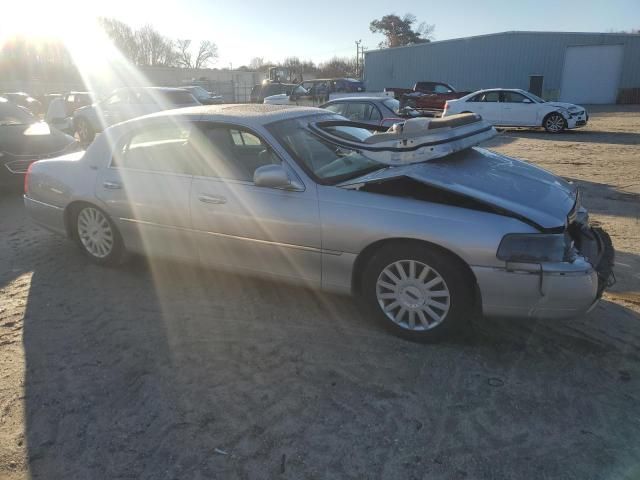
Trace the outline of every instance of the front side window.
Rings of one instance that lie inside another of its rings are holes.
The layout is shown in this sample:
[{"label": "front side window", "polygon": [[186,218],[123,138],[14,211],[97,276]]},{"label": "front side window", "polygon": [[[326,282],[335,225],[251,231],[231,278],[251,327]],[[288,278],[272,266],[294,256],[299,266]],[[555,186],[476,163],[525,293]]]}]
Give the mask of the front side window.
[{"label": "front side window", "polygon": [[182,125],[172,122],[168,123],[151,126],[140,129],[130,136],[122,147],[114,156],[112,166],[119,168],[183,174],[193,174],[194,152],[190,139],[192,129],[186,125]]},{"label": "front side window", "polygon": [[249,182],[253,182],[253,176],[256,169],[262,166],[272,164],[281,164],[280,160],[268,145],[261,140],[257,135],[244,129],[214,125],[207,125],[199,130],[198,135],[192,141],[197,152],[200,164],[198,175],[203,176]]}]

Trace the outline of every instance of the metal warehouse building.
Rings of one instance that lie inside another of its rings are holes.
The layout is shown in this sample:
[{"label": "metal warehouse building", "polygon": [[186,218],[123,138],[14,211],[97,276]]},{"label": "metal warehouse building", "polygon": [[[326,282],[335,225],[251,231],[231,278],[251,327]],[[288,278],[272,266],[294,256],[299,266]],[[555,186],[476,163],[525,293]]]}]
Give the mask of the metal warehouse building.
[{"label": "metal warehouse building", "polygon": [[387,87],[410,88],[416,81],[441,81],[451,84],[459,90],[470,91],[491,87],[518,88],[532,91],[548,99],[586,104],[623,103],[640,103],[640,34],[599,33],[523,32],[515,31],[434,42],[390,49],[368,51],[365,55],[364,79],[368,91],[377,91]]}]

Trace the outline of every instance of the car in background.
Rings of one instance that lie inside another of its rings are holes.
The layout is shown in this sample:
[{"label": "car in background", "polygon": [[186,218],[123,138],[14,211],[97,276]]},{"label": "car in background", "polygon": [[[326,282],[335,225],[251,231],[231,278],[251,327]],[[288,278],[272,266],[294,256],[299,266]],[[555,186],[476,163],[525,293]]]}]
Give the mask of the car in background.
[{"label": "car in background", "polygon": [[115,90],[106,99],[76,110],[73,116],[74,126],[82,143],[86,145],[93,141],[95,135],[111,125],[140,116],[160,111],[200,105],[194,96],[188,91],[181,88],[155,87],[127,87]]},{"label": "car in background", "polygon": [[293,90],[289,92],[265,96],[263,102],[267,104],[284,105],[318,106],[330,100],[331,94],[338,93],[360,93],[365,91],[364,85],[360,80],[342,78],[336,79],[316,79],[304,81],[294,86]]},{"label": "car in background", "polygon": [[202,105],[206,105],[219,104],[223,103],[223,97],[220,95],[215,95],[207,90],[201,86],[197,85],[190,86],[180,87],[190,92]]},{"label": "car in background", "polygon": [[221,105],[164,112],[115,125],[94,141],[87,151],[33,164],[25,180],[25,210],[38,223],[73,240],[89,260],[98,264],[118,264],[129,252],[183,259],[237,273],[247,272],[322,289],[360,295],[374,317],[398,334],[414,340],[433,340],[467,328],[469,319],[478,314],[560,319],[582,314],[594,306],[611,280],[614,251],[609,236],[601,229],[591,227],[576,186],[538,167],[471,145],[494,136],[494,127],[472,114],[442,119],[411,119],[392,131],[384,127],[361,126],[323,109],[272,105]]},{"label": "car in background", "polygon": [[362,123],[373,125],[390,127],[395,123],[402,122],[410,118],[416,118],[424,115],[419,112],[410,108],[400,109],[400,102],[394,98],[390,97],[347,97],[333,100],[332,100],[320,106],[322,108],[342,116],[352,121]]},{"label": "car in background", "polygon": [[43,108],[41,102],[35,98],[24,92],[12,92],[8,93],[0,93],[0,97],[2,97],[17,105],[18,105],[27,109],[34,115],[38,115],[42,112]]},{"label": "car in background", "polygon": [[383,90],[388,91],[393,91],[396,99],[399,99],[402,107],[406,106],[417,109],[436,110],[442,110],[446,101],[462,97],[470,92],[460,92],[450,85],[444,82],[422,81],[415,84],[412,89],[396,88],[388,87]]},{"label": "car in background", "polygon": [[84,92],[72,91],[52,97],[49,101],[45,116],[45,121],[56,128],[66,133],[73,135],[75,132],[75,128],[73,120],[73,115],[76,110],[85,106],[93,104],[93,96],[88,92]]},{"label": "car in background", "polygon": [[27,110],[0,97],[0,189],[19,189],[23,185],[25,173],[31,164],[37,160],[55,157],[76,151],[79,147],[75,139],[40,121]]},{"label": "car in background", "polygon": [[572,129],[586,126],[589,117],[585,107],[568,103],[547,101],[531,93],[521,89],[507,89],[495,88],[476,91],[457,100],[451,100],[446,103],[443,116],[446,116],[469,112],[479,114],[486,120],[496,126],[513,127],[543,127],[548,133],[559,133],[567,129]]},{"label": "car in background", "polygon": [[289,96],[297,84],[292,84],[268,81],[266,83],[255,85],[252,89],[250,96],[251,103],[263,103],[265,98],[275,95],[283,94]]}]

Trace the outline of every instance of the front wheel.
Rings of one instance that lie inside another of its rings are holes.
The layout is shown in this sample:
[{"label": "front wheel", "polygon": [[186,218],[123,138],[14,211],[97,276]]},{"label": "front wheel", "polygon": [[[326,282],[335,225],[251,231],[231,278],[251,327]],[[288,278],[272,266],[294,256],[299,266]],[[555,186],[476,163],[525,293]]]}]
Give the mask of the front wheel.
[{"label": "front wheel", "polygon": [[107,214],[97,207],[90,205],[83,205],[77,211],[75,218],[75,232],[78,243],[84,254],[95,263],[105,265],[114,265],[118,263],[122,257],[124,250],[123,242],[117,229]]},{"label": "front wheel", "polygon": [[545,117],[543,124],[546,131],[550,133],[560,133],[567,127],[567,123],[565,119],[561,114],[557,113],[551,113]]},{"label": "front wheel", "polygon": [[473,310],[473,292],[468,274],[455,257],[439,249],[419,245],[409,244],[407,245],[391,245],[382,249],[374,255],[365,269],[362,283],[364,300],[380,321],[398,335],[413,341],[432,341],[451,334],[465,326]]}]

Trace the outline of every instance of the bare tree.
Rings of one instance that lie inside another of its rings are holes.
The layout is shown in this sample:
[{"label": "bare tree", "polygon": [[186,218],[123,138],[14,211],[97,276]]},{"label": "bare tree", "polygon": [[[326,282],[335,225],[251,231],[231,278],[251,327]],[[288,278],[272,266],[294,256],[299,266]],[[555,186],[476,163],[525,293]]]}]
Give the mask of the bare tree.
[{"label": "bare tree", "polygon": [[218,56],[218,49],[216,44],[211,41],[203,40],[200,44],[198,51],[194,64],[194,68],[198,69],[201,68],[205,68],[209,63],[214,63]]},{"label": "bare tree", "polygon": [[264,57],[256,57],[252,58],[249,64],[249,68],[253,70],[261,70],[265,64]]},{"label": "bare tree", "polygon": [[179,39],[176,41],[177,53],[177,61],[179,65],[188,68],[193,68],[192,59],[192,53],[190,52],[190,48],[192,41],[189,39]]},{"label": "bare tree", "polygon": [[108,37],[111,39],[114,45],[121,53],[125,57],[130,60],[135,62],[139,54],[139,47],[135,33],[130,26],[118,20],[111,18],[100,17],[98,21]]},{"label": "bare tree", "polygon": [[329,60],[318,65],[318,73],[323,77],[356,77],[356,59],[347,57],[343,58],[338,57],[334,57]]}]

